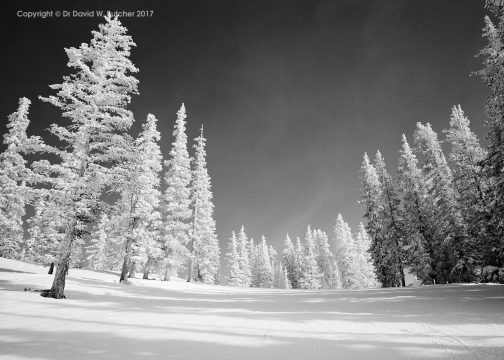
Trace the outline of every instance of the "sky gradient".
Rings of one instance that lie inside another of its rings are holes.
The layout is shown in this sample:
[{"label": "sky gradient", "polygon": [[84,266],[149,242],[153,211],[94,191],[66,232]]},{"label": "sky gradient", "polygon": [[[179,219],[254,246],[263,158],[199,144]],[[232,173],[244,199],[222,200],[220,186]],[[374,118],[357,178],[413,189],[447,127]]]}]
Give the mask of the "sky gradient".
[{"label": "sky gradient", "polygon": [[166,158],[170,150],[176,113],[182,102],[187,106],[188,138],[196,138],[203,123],[207,139],[208,169],[212,178],[217,230],[223,250],[232,230],[244,225],[248,234],[258,240],[262,234],[279,250],[286,233],[303,238],[308,224],[330,233],[339,212],[355,231],[362,220],[363,208],[358,202],[360,195],[359,169],[364,151],[373,156],[378,148],[384,155],[389,171],[395,175],[402,132],[410,139],[417,121],[430,122],[438,133],[447,126],[452,105],[461,104],[480,139],[485,133],[482,123],[486,91],[479,78],[468,75],[481,67],[481,60],[473,56],[485,45],[481,35],[484,14],[483,0],[365,1],[208,1],[168,1],[152,4],[138,1],[86,2],[3,3],[0,37],[2,46],[0,108],[3,135],[7,115],[15,111],[19,97],[26,96],[32,100],[30,133],[42,135],[50,123],[61,121],[61,116],[52,106],[38,100],[36,96],[53,94],[48,85],[61,82],[62,76],[70,72],[63,48],[88,43],[101,18],[22,19],[15,14],[19,10],[154,10],[153,18],[122,19],[137,45],[131,59],[139,69],[140,95],[134,97],[131,106],[137,121],[131,133],[137,134],[148,113],[156,114],[162,136],[161,149]]}]

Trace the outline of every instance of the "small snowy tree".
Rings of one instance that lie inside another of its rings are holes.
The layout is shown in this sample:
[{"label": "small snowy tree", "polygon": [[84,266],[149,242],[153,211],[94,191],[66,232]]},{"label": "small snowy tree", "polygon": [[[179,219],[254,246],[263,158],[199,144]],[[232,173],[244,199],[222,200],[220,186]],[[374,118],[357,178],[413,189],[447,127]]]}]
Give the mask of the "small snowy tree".
[{"label": "small snowy tree", "polygon": [[242,286],[249,287],[251,284],[251,279],[252,275],[251,274],[250,263],[249,258],[250,258],[248,246],[248,238],[245,232],[243,224],[237,238],[238,245],[239,257],[239,263],[241,271],[243,275],[242,282]]},{"label": "small snowy tree", "polygon": [[328,237],[326,233],[320,230],[313,230],[314,250],[317,264],[322,275],[321,281],[322,288],[337,288],[339,280],[337,271],[334,271],[333,264],[333,255],[329,248]]},{"label": "small snowy tree", "polygon": [[282,252],[282,257],[283,267],[287,275],[290,284],[292,288],[297,288],[297,280],[296,275],[298,272],[298,266],[295,248],[288,234],[287,233],[284,243],[284,248]]},{"label": "small snowy tree", "polygon": [[257,246],[257,253],[255,261],[256,271],[256,287],[267,288],[273,287],[273,281],[274,275],[267,244],[266,239],[263,234],[260,242]]},{"label": "small snowy tree", "polygon": [[347,223],[343,219],[342,215],[338,213],[334,230],[334,253],[337,263],[341,281],[341,286],[344,288],[357,288],[362,286],[358,281],[359,275],[358,270],[358,266],[356,258],[356,253],[355,244],[351,230]]},{"label": "small snowy tree", "polygon": [[358,231],[355,238],[355,247],[357,255],[358,277],[359,277],[357,281],[362,287],[366,288],[370,288],[377,287],[378,283],[376,279],[375,271],[369,251],[371,240],[365,229],[363,222],[359,223]]},{"label": "small snowy tree", "polygon": [[305,243],[304,252],[301,263],[301,276],[299,282],[300,288],[305,289],[317,289],[321,288],[321,279],[323,275],[320,271],[317,262],[314,243],[313,234],[309,225],[308,227],[305,239]]},{"label": "small snowy tree", "polygon": [[229,252],[227,253],[229,265],[229,274],[228,285],[233,286],[243,286],[243,273],[240,267],[240,263],[239,259],[240,257],[239,253],[237,240],[235,232],[233,230],[228,247]]}]

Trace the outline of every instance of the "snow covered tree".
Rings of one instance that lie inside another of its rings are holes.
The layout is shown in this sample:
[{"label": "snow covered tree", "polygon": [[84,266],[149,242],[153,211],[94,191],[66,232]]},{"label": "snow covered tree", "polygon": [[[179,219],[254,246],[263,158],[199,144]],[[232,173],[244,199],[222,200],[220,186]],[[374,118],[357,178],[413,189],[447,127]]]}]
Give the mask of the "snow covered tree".
[{"label": "snow covered tree", "polygon": [[295,281],[292,286],[294,288],[300,288],[301,285],[300,282],[302,276],[303,270],[303,264],[305,255],[304,254],[304,248],[302,244],[299,235],[297,238],[296,236],[295,253],[295,258],[294,277]]},{"label": "snow covered tree", "polygon": [[315,252],[315,248],[313,236],[310,226],[308,226],[307,231],[305,238],[305,243],[304,252],[301,263],[301,276],[299,280],[299,287],[303,289],[318,289],[322,287],[321,280],[323,275],[320,271],[318,266]]},{"label": "snow covered tree", "polygon": [[269,288],[273,286],[273,279],[274,275],[267,244],[266,239],[263,234],[260,242],[257,246],[257,253],[255,261],[255,269],[256,267],[255,275],[256,277],[253,282],[258,287],[265,288]]},{"label": "snow covered tree", "polygon": [[296,275],[299,271],[298,267],[299,267],[297,260],[296,252],[293,244],[288,234],[287,233],[284,243],[284,248],[282,252],[282,259],[283,267],[287,274],[288,279],[290,284],[292,288],[297,288],[297,279]]},{"label": "snow covered tree", "polygon": [[62,213],[59,205],[56,199],[50,196],[51,192],[47,192],[38,195],[34,205],[34,214],[27,220],[28,230],[28,237],[26,241],[26,256],[28,260],[39,263],[50,264],[49,274],[52,274],[54,266],[58,259],[60,245],[64,237],[65,227],[65,218]]},{"label": "snow covered tree", "polygon": [[249,287],[251,284],[251,277],[252,277],[249,258],[250,258],[248,246],[248,238],[245,232],[243,224],[237,238],[238,245],[239,257],[239,264],[243,277],[242,282],[242,286]]},{"label": "snow covered tree", "polygon": [[61,245],[58,265],[51,290],[41,292],[42,297],[64,298],[65,280],[69,265],[73,245],[88,233],[88,226],[100,211],[100,197],[104,190],[111,187],[117,167],[121,166],[125,156],[127,132],[134,120],[132,113],[126,109],[132,94],[136,94],[138,81],[132,74],[138,71],[129,58],[131,48],[135,45],[130,36],[126,35],[127,29],[121,25],[119,20],[108,15],[99,27],[99,31],[92,31],[93,38],[89,44],[82,43],[79,48],[70,48],[65,50],[69,59],[68,66],[74,69],[74,73],[68,76],[64,76],[62,84],[50,85],[58,94],[40,99],[57,107],[70,122],[68,126],[53,124],[50,128],[53,135],[58,138],[63,145],[59,148],[45,148],[61,158],[61,163],[50,163],[46,160],[36,162],[33,166],[37,172],[49,173],[53,175],[46,178],[62,205],[66,218],[65,235]]},{"label": "snow covered tree", "polygon": [[380,259],[381,265],[387,269],[381,274],[387,274],[379,280],[386,286],[405,286],[404,264],[405,256],[403,249],[404,238],[403,221],[403,216],[399,207],[400,203],[393,186],[392,179],[387,170],[384,159],[379,151],[377,151],[374,165],[381,188],[381,204],[380,208],[381,212],[381,245],[380,247],[381,253],[374,252],[375,257]]},{"label": "snow covered tree", "polygon": [[418,167],[418,161],[410,146],[404,134],[402,136],[402,148],[400,152],[398,171],[398,179],[399,187],[403,200],[404,227],[405,237],[406,262],[410,270],[424,283],[428,284],[433,282],[435,276],[434,271],[434,231],[432,219],[433,215],[433,210],[432,203],[429,202],[428,190],[426,182],[421,171]]},{"label": "snow covered tree", "polygon": [[229,252],[227,253],[229,264],[229,274],[228,285],[233,286],[243,286],[243,273],[240,267],[240,260],[239,249],[235,232],[233,230],[228,247]]},{"label": "snow covered tree", "polygon": [[281,262],[276,262],[274,268],[274,283],[273,287],[275,288],[282,289],[288,289],[289,287],[289,281],[287,277],[287,273],[283,266]]},{"label": "snow covered tree", "polygon": [[338,213],[334,230],[334,238],[333,242],[334,250],[334,255],[336,259],[338,272],[340,279],[342,288],[357,288],[362,286],[358,282],[358,266],[356,256],[355,244],[351,230],[347,223],[343,219],[342,215]]},{"label": "snow covered tree", "polygon": [[464,114],[462,109],[459,105],[453,107],[450,119],[449,128],[443,131],[451,147],[449,158],[452,164],[453,174],[453,184],[457,197],[457,204],[468,227],[468,245],[474,258],[472,262],[476,261],[475,257],[489,259],[492,251],[488,246],[490,237],[486,234],[486,223],[491,220],[487,213],[488,205],[488,184],[481,171],[481,165],[486,156],[486,152],[480,145],[476,136],[469,128],[470,121]]},{"label": "snow covered tree", "polygon": [[372,288],[378,286],[378,282],[376,279],[375,271],[369,250],[371,244],[371,240],[365,229],[363,222],[359,223],[358,231],[355,238],[355,247],[357,255],[358,274],[358,278],[357,282],[364,288]]},{"label": "snow covered tree", "polygon": [[95,270],[108,270],[107,264],[108,260],[107,246],[108,242],[108,232],[109,219],[106,214],[102,214],[98,223],[95,230],[91,235],[91,239],[90,244],[86,249],[87,255],[87,259],[91,268]]},{"label": "snow covered tree", "polygon": [[[392,263],[392,268],[387,256],[388,252],[387,247],[387,243],[383,236],[383,216],[384,212],[383,195],[383,187],[379,180],[379,175],[366,154],[364,154],[363,162],[361,168],[362,177],[361,178],[361,188],[362,198],[361,202],[366,208],[364,216],[367,220],[366,229],[371,239],[371,245],[370,250],[378,281],[385,287],[390,286],[395,286],[397,277],[396,268]],[[337,227],[342,225],[337,221]],[[392,282],[389,281],[392,277]]]},{"label": "snow covered tree", "polygon": [[27,136],[26,131],[29,124],[28,116],[30,101],[26,98],[20,98],[18,110],[9,116],[7,125],[8,131],[4,136],[3,144],[8,148],[0,155],[0,256],[8,258],[18,258],[23,244],[23,237],[24,233],[23,224],[23,217],[25,214],[25,207],[27,200],[27,189],[25,184],[26,178],[26,161],[23,157],[23,150],[27,141]]},{"label": "snow covered tree", "polygon": [[160,183],[159,174],[162,169],[162,157],[160,149],[157,143],[160,139],[160,134],[157,128],[157,120],[154,115],[149,114],[141,132],[138,138],[131,144],[129,158],[118,171],[116,175],[121,178],[121,183],[118,188],[121,197],[117,205],[117,212],[121,217],[121,223],[123,224],[124,244],[125,249],[120,281],[124,281],[132,266],[133,256],[139,263],[148,260],[144,250],[150,236],[149,225],[157,215],[155,211],[159,204],[160,194],[159,187]]},{"label": "snow covered tree", "polygon": [[[206,140],[203,136],[203,128],[202,126],[200,136],[196,138],[194,169],[192,178],[191,189],[192,227],[190,246],[191,255],[190,260],[188,281],[195,279],[205,283],[215,283],[217,273],[219,269],[219,249],[217,237],[215,230],[215,221],[213,217],[213,212],[214,206],[212,201],[211,180],[206,167],[206,152],[205,148]],[[194,261],[197,267],[192,266]],[[196,267],[196,271],[192,270]]]},{"label": "snow covered tree", "polygon": [[483,57],[483,68],[476,73],[487,87],[489,92],[487,98],[485,109],[488,146],[486,155],[482,162],[482,173],[489,185],[485,195],[487,199],[483,219],[480,223],[484,231],[485,245],[483,252],[483,263],[499,268],[504,268],[504,219],[502,215],[504,211],[504,93],[504,16],[501,3],[497,0],[488,0],[487,5],[496,17],[496,24],[487,15],[485,18],[485,25],[483,29],[483,35],[487,40],[487,44],[478,54]]},{"label": "snow covered tree", "polygon": [[322,275],[321,280],[321,284],[322,288],[338,288],[340,284],[338,276],[338,272],[334,270],[333,255],[330,249],[328,241],[328,237],[326,233],[318,229],[313,230],[314,247],[314,251],[317,263],[320,271]]},{"label": "snow covered tree", "polygon": [[457,205],[457,196],[453,186],[453,177],[442,150],[436,134],[429,124],[418,123],[414,136],[417,148],[423,159],[421,166],[427,184],[429,197],[434,209],[434,216],[431,220],[435,230],[433,239],[436,250],[434,260],[436,264],[435,270],[437,283],[444,283],[454,281],[470,281],[474,276],[474,260],[471,255],[472,251],[470,244],[467,238],[467,226]]},{"label": "snow covered tree", "polygon": [[172,271],[177,271],[189,254],[186,248],[191,236],[191,226],[190,222],[192,215],[190,194],[191,172],[190,166],[191,162],[187,148],[186,123],[186,110],[183,103],[177,113],[177,118],[173,135],[175,137],[170,154],[170,158],[164,162],[167,169],[165,176],[165,182],[167,186],[163,199],[162,208],[164,219],[164,225],[165,249],[167,257],[167,265],[165,273],[165,280],[168,280]]},{"label": "snow covered tree", "polygon": [[150,271],[161,265],[164,255],[163,247],[164,243],[162,235],[163,230],[162,225],[161,213],[159,211],[155,211],[149,216],[149,221],[145,229],[146,235],[143,239],[142,246],[142,254],[145,258],[143,262],[143,279],[148,279]]}]

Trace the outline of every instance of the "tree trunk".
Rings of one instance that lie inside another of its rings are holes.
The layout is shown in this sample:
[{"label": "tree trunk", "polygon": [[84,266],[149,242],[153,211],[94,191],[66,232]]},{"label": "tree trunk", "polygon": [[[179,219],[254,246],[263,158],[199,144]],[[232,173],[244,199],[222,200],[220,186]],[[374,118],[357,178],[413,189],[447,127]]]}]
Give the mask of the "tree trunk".
[{"label": "tree trunk", "polygon": [[151,264],[151,260],[149,256],[144,266],[143,273],[143,279],[149,280],[148,279],[148,277]]},{"label": "tree trunk", "polygon": [[193,280],[193,276],[194,268],[193,270],[194,264],[194,255],[191,255],[189,258],[188,278],[187,281],[188,282],[192,282]]},{"label": "tree trunk", "polygon": [[53,262],[51,262],[48,272],[48,274],[53,274],[55,263]]},{"label": "tree trunk", "polygon": [[400,270],[401,282],[402,287],[406,287],[405,277],[404,270],[404,269],[402,265],[400,265],[399,270]]},{"label": "tree trunk", "polygon": [[190,246],[189,251],[190,251],[188,277],[187,282],[192,282],[194,277],[193,276],[194,269],[195,253],[195,246],[196,226],[196,222],[198,214],[198,207],[196,204],[195,206],[193,218],[192,231],[192,238],[190,242]]},{"label": "tree trunk", "polygon": [[170,281],[171,270],[171,266],[169,263],[166,267],[165,271],[164,280],[162,281]]},{"label": "tree trunk", "polygon": [[129,267],[128,279],[129,278],[134,278],[135,276],[135,264],[136,263],[132,262]]},{"label": "tree trunk", "polygon": [[131,242],[129,238],[128,239],[126,243],[126,253],[124,257],[123,264],[120,277],[120,282],[124,282],[126,279],[128,272],[129,268],[130,248],[131,248],[130,243]]},{"label": "tree trunk", "polygon": [[66,298],[64,294],[66,275],[68,271],[71,253],[71,249],[74,239],[74,230],[77,223],[77,219],[72,219],[70,223],[67,226],[64,239],[61,253],[57,265],[55,275],[51,289],[42,291],[41,296],[45,297],[49,297],[57,299],[62,299]]}]

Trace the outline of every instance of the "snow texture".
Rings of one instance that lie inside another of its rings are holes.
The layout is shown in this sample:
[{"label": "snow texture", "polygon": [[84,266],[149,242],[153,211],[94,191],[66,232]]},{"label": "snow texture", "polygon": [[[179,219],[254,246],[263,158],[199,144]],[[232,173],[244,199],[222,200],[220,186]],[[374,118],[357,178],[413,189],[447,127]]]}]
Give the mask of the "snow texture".
[{"label": "snow texture", "polygon": [[0,258],[0,359],[198,359],[290,359],[375,359],[476,359],[495,360],[504,358],[504,285],[442,285],[421,287],[356,290],[288,290],[241,288],[189,283],[182,281],[168,282],[132,279],[130,285],[118,284],[118,274],[75,269],[70,270],[66,290],[67,300],[44,299],[33,289],[45,289],[51,285],[52,277],[40,266]]}]

